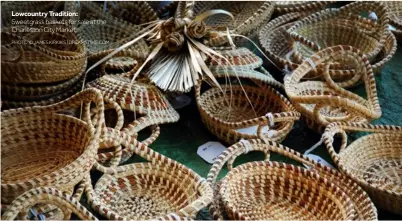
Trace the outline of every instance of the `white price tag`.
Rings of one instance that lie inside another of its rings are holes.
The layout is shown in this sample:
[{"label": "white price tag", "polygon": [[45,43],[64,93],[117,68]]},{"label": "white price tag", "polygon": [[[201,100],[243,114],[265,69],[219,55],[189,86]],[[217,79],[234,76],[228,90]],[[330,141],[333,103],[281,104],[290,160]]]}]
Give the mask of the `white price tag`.
[{"label": "white price tag", "polygon": [[[329,163],[319,156],[318,155],[310,154],[306,154],[308,155],[304,155],[311,159],[319,163],[329,167],[333,169],[335,168]],[[306,165],[304,165],[305,167],[310,169],[310,166]]]},{"label": "white price tag", "polygon": [[396,28],[394,26],[390,25],[389,24],[388,29],[391,31],[396,31]]},{"label": "white price tag", "polygon": [[368,18],[374,21],[377,21],[378,20],[377,16],[375,12],[370,12],[368,16]]},{"label": "white price tag", "polygon": [[197,153],[200,157],[206,161],[211,164],[213,164],[215,160],[222,152],[226,150],[226,147],[221,144],[222,143],[216,142],[208,142],[198,147]]},{"label": "white price tag", "polygon": [[[257,135],[258,126],[252,126],[247,128],[242,128],[235,130],[237,131],[244,134],[253,135]],[[275,130],[270,130],[268,126],[264,126],[261,130],[262,134],[264,134],[269,138],[275,135],[277,131]]]}]

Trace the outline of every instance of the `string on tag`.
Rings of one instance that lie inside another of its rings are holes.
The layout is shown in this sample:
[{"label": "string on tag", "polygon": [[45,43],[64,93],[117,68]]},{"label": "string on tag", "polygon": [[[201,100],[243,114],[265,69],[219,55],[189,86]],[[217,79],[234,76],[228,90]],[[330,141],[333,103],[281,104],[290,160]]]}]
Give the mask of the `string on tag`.
[{"label": "string on tag", "polygon": [[274,125],[274,117],[272,113],[270,113],[272,112],[268,113],[265,115],[268,119],[269,125],[269,127],[273,127]]},{"label": "string on tag", "polygon": [[242,139],[241,138],[240,143],[242,143],[245,151],[245,154],[249,153],[252,149],[251,148],[251,143],[247,140]]},{"label": "string on tag", "polygon": [[313,151],[320,146],[323,142],[323,138],[321,138],[320,141],[313,145],[312,147],[305,151],[304,155],[306,155]]},{"label": "string on tag", "polygon": [[310,59],[312,58],[306,58],[305,60],[309,63],[313,70],[314,69],[315,71],[316,68],[316,64]]}]

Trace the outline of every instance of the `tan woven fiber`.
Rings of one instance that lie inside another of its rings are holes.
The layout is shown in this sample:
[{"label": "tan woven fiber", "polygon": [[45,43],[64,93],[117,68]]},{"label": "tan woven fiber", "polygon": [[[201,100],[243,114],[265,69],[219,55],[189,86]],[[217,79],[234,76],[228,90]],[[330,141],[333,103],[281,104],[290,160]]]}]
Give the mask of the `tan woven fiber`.
[{"label": "tan woven fiber", "polygon": [[[195,15],[199,15],[203,12],[214,9],[220,9],[225,10],[231,13],[234,17],[234,22],[230,17],[226,15],[216,15],[212,16],[205,20],[206,24],[213,27],[219,29],[220,27],[223,31],[227,31],[225,27],[228,27],[231,33],[244,35],[248,35],[259,29],[261,25],[265,24],[270,18],[273,12],[274,8],[274,3],[269,1],[251,2],[243,1],[234,3],[227,1],[197,1],[194,6],[194,11]],[[218,46],[227,43],[228,38],[224,37],[211,38],[209,44],[211,45]]]},{"label": "tan woven fiber", "polygon": [[331,3],[331,1],[275,1],[275,12],[283,14],[285,13],[298,12],[312,12],[320,10],[325,8],[326,5]]},{"label": "tan woven fiber", "polygon": [[149,161],[145,163],[136,163],[112,168],[115,172],[111,175],[103,175],[93,188],[89,180],[87,180],[86,193],[89,202],[93,209],[105,217],[112,220],[124,219],[147,220],[165,216],[173,212],[183,217],[194,217],[203,208],[209,205],[212,199],[212,190],[205,180],[187,167],[156,152],[125,133],[113,131],[115,132],[110,136],[111,142],[120,141],[121,145],[129,147],[136,154]]},{"label": "tan woven fiber", "polygon": [[[332,123],[326,129],[323,138],[329,152],[333,160],[340,170],[354,180],[365,189],[378,208],[393,212],[393,213],[402,214],[402,186],[401,182],[402,176],[402,127],[389,125],[376,125],[352,123]],[[363,136],[348,144],[346,132],[357,132],[355,131],[372,132],[369,135]],[[342,138],[342,142],[339,152],[335,152],[333,144],[335,134],[340,134]]]},{"label": "tan woven fiber", "polygon": [[[253,139],[251,140],[243,140],[230,147],[221,154],[214,163],[208,175],[207,181],[214,187],[215,198],[210,208],[210,212],[214,219],[223,219],[225,211],[229,219],[240,220],[316,220],[347,219],[370,220],[377,220],[377,211],[367,194],[355,183],[344,175],[330,168],[313,161],[297,152],[274,142],[266,140]],[[265,155],[265,160],[246,163],[233,168],[233,164],[237,157],[251,151],[262,151]],[[314,168],[309,170],[302,167],[270,160],[271,153],[276,153]],[[226,163],[230,172],[218,182],[216,180],[222,168]]]},{"label": "tan woven fiber", "polygon": [[127,1],[116,1],[113,5],[113,6],[108,7],[108,12],[112,15],[117,18],[122,19],[132,24],[137,25],[143,24],[146,23],[157,20],[158,18],[156,13],[149,4],[148,2],[142,1],[135,1],[131,2]]},{"label": "tan woven fiber", "polygon": [[[350,45],[357,48],[363,52],[371,62],[381,50],[385,43],[389,20],[389,16],[385,7],[379,2],[354,2],[337,9],[327,9],[316,13],[301,20],[287,30],[290,35],[295,41],[293,47],[299,58],[306,58],[310,56],[315,52],[327,47],[338,45]],[[377,22],[369,21],[358,14],[370,11],[375,12],[378,18]]]},{"label": "tan woven fiber", "polygon": [[[80,182],[96,162],[96,155],[99,145],[98,141],[104,120],[103,112],[104,110],[102,94],[97,89],[87,89],[62,102],[52,105],[42,107],[38,106],[4,111],[1,114],[2,128],[1,141],[1,202],[5,204],[11,203],[17,196],[32,188],[46,186],[55,187],[63,191],[71,192],[73,187]],[[84,103],[84,120],[58,113],[66,109],[79,107]],[[89,106],[93,101],[97,110],[96,116],[97,122],[94,126],[90,120],[90,113]]]},{"label": "tan woven fiber", "polygon": [[[380,117],[382,113],[378,100],[375,81],[372,69],[366,57],[360,51],[349,46],[334,46],[323,50],[311,56],[309,60],[304,61],[292,74],[285,77],[285,89],[288,96],[297,110],[305,117],[310,128],[320,131],[331,122],[366,122]],[[335,83],[329,74],[329,68],[332,62],[342,62],[346,56],[349,60],[354,60],[356,73],[352,79],[342,82]],[[363,81],[367,97],[363,98],[345,89],[348,85],[353,85],[358,81]],[[322,73],[324,80],[320,81],[308,80],[302,81],[303,77],[316,67],[320,67],[324,69]]]},{"label": "tan woven fiber", "polygon": [[395,28],[393,29],[392,30],[393,34],[399,39],[397,40],[402,40],[402,2],[398,1],[386,1],[382,2],[387,8],[390,18],[390,24]]},{"label": "tan woven fiber", "polygon": [[[277,67],[284,69],[284,72],[288,72],[296,69],[301,62],[294,58],[294,51],[292,48],[293,39],[286,33],[287,29],[294,25],[297,20],[304,16],[300,13],[290,13],[279,17],[271,21],[260,30],[259,35],[259,42],[264,51],[275,64]],[[392,58],[396,51],[397,47],[397,43],[395,37],[388,30],[385,44],[380,52],[371,63],[374,72],[379,73],[384,65]],[[331,67],[330,72],[331,77],[336,81],[341,80],[339,81],[352,78],[355,74],[353,69],[349,69],[346,67],[339,66],[341,67]],[[322,70],[318,70],[318,74],[315,70],[307,75],[306,78],[316,78]]]},{"label": "tan woven fiber", "polygon": [[[270,82],[276,82],[265,75],[249,69],[233,69],[223,70],[215,70],[214,75],[218,78],[226,78],[226,82],[235,79],[243,81],[243,85],[226,83],[221,85],[221,89],[217,87],[213,87],[201,93],[202,81],[195,87],[196,95],[196,102],[201,115],[201,119],[210,132],[229,144],[235,143],[241,139],[262,138],[267,138],[281,142],[292,129],[294,121],[298,119],[300,115],[287,100],[271,86]],[[255,134],[237,131],[239,128],[257,127]],[[251,79],[255,82],[260,82],[256,85],[247,85],[244,83],[246,79]],[[263,131],[268,125],[270,132],[267,134]]]}]

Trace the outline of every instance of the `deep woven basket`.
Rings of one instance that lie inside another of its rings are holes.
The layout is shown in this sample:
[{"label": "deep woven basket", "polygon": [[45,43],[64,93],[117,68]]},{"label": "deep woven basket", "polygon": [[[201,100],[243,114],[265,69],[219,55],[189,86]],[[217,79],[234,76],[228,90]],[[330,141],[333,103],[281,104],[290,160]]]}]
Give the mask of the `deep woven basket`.
[{"label": "deep woven basket", "polygon": [[[73,78],[81,73],[86,63],[86,48],[82,43],[78,42],[72,47],[65,44],[52,44],[48,45],[42,44],[36,44],[35,36],[20,36],[6,30],[2,30],[2,52],[6,53],[6,55],[2,56],[1,66],[2,70],[2,82],[11,84],[18,83],[34,84],[41,83],[53,83],[65,81]],[[77,40],[76,35],[67,34],[64,36],[59,33],[47,34],[50,36],[41,35],[38,37],[43,37],[45,41],[55,37],[65,39],[62,41],[73,40],[71,41]],[[17,44],[12,42],[17,40],[25,43]],[[62,50],[65,47],[70,47],[69,51]]]},{"label": "deep woven basket", "polygon": [[115,135],[111,136],[111,142],[115,142],[117,137],[121,137],[121,144],[134,150],[134,153],[149,161],[149,162],[130,164],[114,168],[114,173],[109,175],[107,174],[103,175],[93,188],[89,180],[87,180],[86,193],[89,202],[93,209],[105,217],[112,220],[126,219],[137,220],[147,220],[165,216],[171,213],[176,213],[180,216],[185,217],[194,218],[197,213],[211,203],[212,199],[212,190],[205,180],[190,169],[179,163],[155,152],[140,142],[124,133],[120,132],[120,135]]},{"label": "deep woven basket", "polygon": [[[32,188],[46,186],[55,187],[67,192],[72,192],[74,186],[84,178],[94,163],[99,144],[99,138],[104,119],[103,112],[103,99],[101,93],[94,89],[88,89],[62,102],[49,106],[18,109],[1,112],[2,128],[1,142],[2,146],[1,202],[5,204],[11,203],[17,196]],[[78,107],[84,103],[84,121],[58,112],[73,107]],[[94,102],[97,109],[97,124],[93,125],[90,120],[89,103]]]},{"label": "deep woven basket", "polygon": [[[229,219],[238,220],[248,219],[253,220],[323,220],[340,219],[377,220],[377,210],[367,194],[359,186],[346,176],[330,168],[313,161],[297,152],[271,141],[258,140],[244,140],[228,148],[215,161],[208,175],[207,181],[214,187],[214,200],[209,209],[214,219],[224,219],[225,212]],[[265,160],[246,163],[233,168],[233,164],[238,156],[250,151],[262,151],[265,155]],[[276,153],[308,166],[313,169],[306,169],[302,167],[270,160],[271,153]],[[216,180],[222,168],[227,162],[229,173],[218,182]]]},{"label": "deep woven basket", "polygon": [[[354,2],[342,7],[338,9],[329,9],[321,11],[300,20],[287,30],[287,31],[294,40],[293,47],[297,59],[301,60],[307,58],[316,52],[330,46],[341,45],[350,45],[358,49],[364,53],[371,62],[381,50],[385,43],[388,29],[389,17],[385,6],[378,2]],[[361,13],[370,11],[375,12],[378,18],[377,22],[370,21],[358,15]]]},{"label": "deep woven basket", "polygon": [[326,5],[331,3],[331,1],[304,1],[306,2],[300,1],[275,1],[275,12],[278,13],[282,14],[294,12],[300,12],[304,13],[308,12],[312,12],[324,9]]},{"label": "deep woven basket", "polygon": [[[196,87],[196,102],[201,115],[201,118],[206,127],[215,135],[222,140],[230,144],[234,143],[242,139],[249,139],[258,137],[271,139],[280,142],[285,138],[292,128],[294,121],[298,119],[300,115],[293,107],[288,100],[273,88],[270,84],[272,79],[261,73],[249,69],[239,70],[234,69],[230,71],[219,70],[214,73],[215,77],[221,78],[236,79],[243,81],[247,79],[251,79],[258,83],[257,85],[233,84],[222,84],[221,89],[217,87],[213,87],[201,93],[202,81]],[[255,133],[249,133],[238,131],[245,128],[254,128]],[[264,129],[269,130],[263,133]]]},{"label": "deep woven basket", "polygon": [[[303,115],[306,120],[309,127],[317,131],[322,131],[330,122],[367,122],[379,118],[382,114],[377,95],[375,80],[372,68],[364,54],[349,46],[335,46],[323,50],[317,53],[301,64],[292,74],[285,77],[285,89],[288,96],[297,110]],[[355,63],[356,75],[351,79],[341,82],[334,82],[329,73],[329,68],[333,62],[341,62],[346,55],[350,59],[354,59]],[[364,83],[367,95],[367,100],[343,88],[354,84],[358,81],[362,81]],[[324,80],[310,80],[302,81],[303,77],[316,67],[320,67],[324,69],[322,73]]]},{"label": "deep woven basket", "polygon": [[[393,212],[393,213],[402,214],[402,186],[401,182],[402,174],[402,127],[386,125],[375,125],[351,123],[334,123],[327,127],[323,136],[324,141],[333,160],[340,170],[354,180],[365,189],[378,208]],[[353,131],[372,132],[370,135],[363,136],[348,144],[348,135],[345,133]],[[339,152],[336,152],[333,145],[334,135],[341,134],[342,140]]]}]

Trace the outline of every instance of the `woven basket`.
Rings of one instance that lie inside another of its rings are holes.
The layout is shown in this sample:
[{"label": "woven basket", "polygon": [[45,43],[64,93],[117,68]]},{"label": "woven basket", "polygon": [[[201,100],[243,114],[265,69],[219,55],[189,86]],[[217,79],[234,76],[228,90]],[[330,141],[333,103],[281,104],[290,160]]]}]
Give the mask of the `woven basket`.
[{"label": "woven basket", "polygon": [[402,40],[402,3],[397,1],[389,2],[384,2],[386,1],[382,2],[387,8],[390,18],[390,24],[393,26],[392,31],[394,34],[398,39],[398,40]]},{"label": "woven basket", "polygon": [[306,2],[300,1],[275,1],[275,12],[282,14],[294,12],[302,12],[302,13],[318,11],[324,9],[326,5],[331,3],[331,1],[310,1]]},{"label": "woven basket", "polygon": [[[52,83],[65,81],[73,78],[81,73],[86,63],[86,50],[84,45],[80,43],[76,44],[72,51],[63,51],[62,48],[52,48],[46,45],[39,44],[35,44],[35,39],[19,36],[12,33],[2,31],[2,51],[8,54],[2,57],[1,67],[2,69],[2,83],[26,83],[30,84],[43,83]],[[22,41],[26,41],[26,44],[14,44],[11,42],[17,40]],[[72,35],[66,36],[67,40],[78,40]],[[60,35],[58,32],[53,35]],[[50,37],[47,36],[45,40]]]},{"label": "woven basket", "polygon": [[[210,131],[219,138],[230,144],[234,143],[241,139],[248,139],[260,137],[267,138],[281,142],[292,129],[294,121],[298,119],[300,115],[292,106],[286,98],[269,85],[272,80],[263,74],[249,69],[240,70],[232,69],[234,70],[223,71],[214,73],[215,77],[222,78],[227,77],[232,79],[236,77],[244,79],[252,79],[258,82],[257,86],[250,85],[230,84],[221,85],[222,90],[216,86],[201,93],[202,81],[196,87],[196,101],[203,122]],[[251,133],[242,132],[245,127],[255,131]],[[253,107],[249,106],[251,102]],[[265,133],[264,129],[268,129]],[[270,126],[268,128],[264,125]]]},{"label": "woven basket", "polygon": [[217,56],[209,57],[206,62],[210,69],[213,69],[227,67],[240,67],[245,68],[254,69],[258,68],[262,66],[262,59],[248,49],[243,47],[233,49],[229,48],[222,47],[220,48],[213,48],[213,50],[219,52],[221,56],[225,58],[225,59]]},{"label": "woven basket", "polygon": [[[385,44],[388,27],[389,17],[385,6],[378,2],[354,2],[342,7],[338,9],[329,9],[318,12],[301,20],[288,29],[287,31],[294,40],[293,48],[295,51],[296,57],[300,60],[307,58],[316,52],[327,47],[338,45],[350,45],[362,51],[367,57],[371,61],[375,58]],[[375,12],[378,18],[378,22],[373,22],[360,16],[360,13],[370,11]]]},{"label": "woven basket", "polygon": [[123,132],[119,134],[112,135],[110,142],[115,142],[117,137],[121,137],[121,144],[134,150],[134,153],[149,161],[144,163],[137,163],[116,167],[115,166],[113,175],[103,175],[93,188],[89,180],[87,180],[86,193],[88,200],[92,208],[108,219],[115,220],[123,219],[138,220],[147,220],[165,216],[171,213],[176,213],[180,216],[185,217],[194,217],[203,208],[209,205],[212,199],[212,190],[205,180],[190,169],[166,157],[155,152],[148,147]]},{"label": "woven basket", "polygon": [[[402,187],[401,183],[402,171],[402,127],[383,125],[375,125],[351,123],[334,123],[327,127],[323,136],[324,141],[333,160],[342,172],[346,174],[358,183],[365,189],[378,208],[402,215]],[[370,134],[359,138],[348,145],[346,132],[352,131],[356,131],[373,132]],[[338,154],[334,148],[333,143],[335,134],[340,134],[342,138],[341,147]]]},{"label": "woven basket", "polygon": [[[356,49],[349,46],[334,46],[323,50],[313,55],[310,59],[303,62],[292,74],[285,77],[285,89],[288,96],[297,110],[305,117],[309,127],[317,131],[320,131],[331,122],[367,122],[381,117],[381,109],[379,105],[374,77],[371,66],[365,56]],[[329,74],[329,68],[332,63],[337,62],[341,62],[347,56],[350,60],[354,58],[355,64],[356,74],[353,78],[343,82],[334,82]],[[367,95],[367,100],[343,88],[347,86],[353,85],[358,81],[364,82]],[[324,81],[314,81],[312,80],[302,81],[303,77],[316,67],[320,67],[324,69],[322,73]]]},{"label": "woven basket", "polygon": [[[194,6],[194,14],[198,15],[206,11],[214,9],[220,9],[225,10],[231,13],[234,17],[234,22],[230,17],[226,15],[215,15],[210,17],[205,20],[205,23],[209,26],[219,29],[219,28],[228,27],[231,33],[243,35],[247,35],[251,34],[270,19],[274,9],[274,3],[269,1],[253,2],[242,1],[235,4],[231,2],[221,1],[223,2],[215,1],[197,1]],[[222,45],[226,43],[228,39],[224,37],[211,38],[209,44],[216,46]],[[227,31],[224,28],[223,31]]]},{"label": "woven basket", "polygon": [[[90,170],[95,162],[102,122],[104,121],[103,114],[103,102],[101,93],[94,89],[88,89],[60,103],[48,106],[27,108],[6,111],[2,111],[1,118],[2,137],[1,141],[2,147],[1,202],[5,204],[11,203],[17,196],[32,188],[44,186],[52,186],[58,188],[63,191],[71,192],[73,187],[84,178],[85,174]],[[57,113],[65,109],[73,107],[78,107],[82,102],[85,106],[84,121],[76,118]],[[98,124],[93,125],[89,117],[89,106],[90,102],[96,103]]]},{"label": "woven basket", "polygon": [[[288,148],[274,142],[265,140],[243,140],[224,151],[215,161],[208,175],[207,181],[214,187],[215,198],[210,208],[210,212],[214,219],[222,219],[225,211],[229,219],[238,220],[248,219],[253,220],[316,220],[346,219],[369,220],[377,220],[377,211],[367,194],[355,183],[344,175],[336,171],[318,163]],[[233,168],[233,163],[237,157],[250,151],[260,151],[265,153],[265,161],[250,162]],[[270,160],[271,153],[276,153],[314,168],[310,170],[297,166]],[[216,184],[216,179],[226,162],[230,172]]]}]

